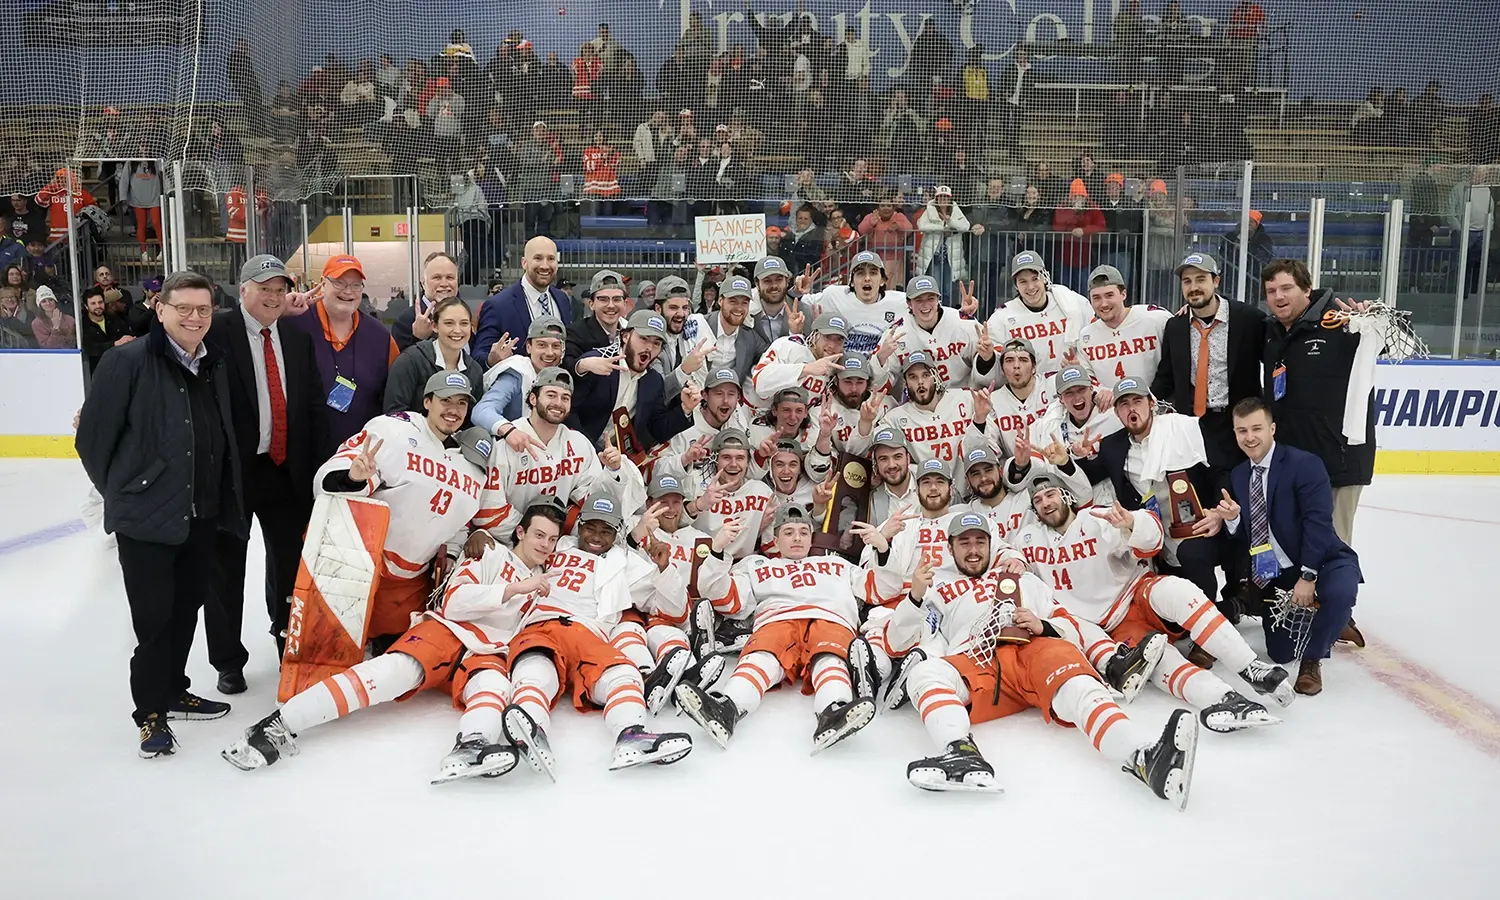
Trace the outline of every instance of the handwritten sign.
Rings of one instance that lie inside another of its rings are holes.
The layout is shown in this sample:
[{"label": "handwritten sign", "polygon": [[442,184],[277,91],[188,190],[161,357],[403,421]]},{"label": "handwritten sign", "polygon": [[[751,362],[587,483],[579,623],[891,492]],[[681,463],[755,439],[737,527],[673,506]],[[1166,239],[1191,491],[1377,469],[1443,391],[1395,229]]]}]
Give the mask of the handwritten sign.
[{"label": "handwritten sign", "polygon": [[766,255],[765,214],[746,214],[747,215],[700,216],[695,218],[696,240],[696,262],[709,264],[757,261]]}]

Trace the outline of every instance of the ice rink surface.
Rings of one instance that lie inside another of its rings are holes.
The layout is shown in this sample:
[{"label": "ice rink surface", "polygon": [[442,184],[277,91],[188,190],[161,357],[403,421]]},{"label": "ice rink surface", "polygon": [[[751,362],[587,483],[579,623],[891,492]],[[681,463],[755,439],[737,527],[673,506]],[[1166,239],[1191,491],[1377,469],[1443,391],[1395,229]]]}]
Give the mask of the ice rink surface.
[{"label": "ice rink surface", "polygon": [[[1500,799],[1500,677],[1493,649],[1500,619],[1492,588],[1500,544],[1500,479],[1381,476],[1364,494],[1355,540],[1368,580],[1355,613],[1372,646],[1335,649],[1320,697],[1298,699],[1280,727],[1235,735],[1204,734],[1188,811],[1179,813],[1094,752],[1078,734],[1026,713],[978,727],[975,735],[1007,791],[1002,795],[920,793],[905,782],[905,764],[933,750],[911,709],[886,715],[842,745],[811,759],[812,700],[789,690],[776,691],[722,752],[684,718],[660,717],[657,729],[686,729],[698,742],[692,756],[669,768],[607,772],[610,741],[599,716],[559,711],[552,733],[560,780],[552,785],[523,765],[504,778],[433,787],[427,783],[453,740],[457,713],[436,693],[377,708],[302,734],[301,755],[259,772],[241,773],[219,759],[219,751],[274,706],[275,665],[254,574],[245,613],[250,688],[224,720],[176,723],[182,746],[175,758],[139,760],[126,679],[131,633],[117,562],[100,534],[75,523],[87,481],[74,461],[0,461],[0,586],[10,628],[0,666],[10,730],[0,747],[0,898],[424,898],[455,897],[944,898],[1493,898],[1500,896],[1496,814]],[[1173,704],[1150,688],[1127,711],[1156,731]],[[190,669],[196,691],[217,699],[200,631]],[[1243,632],[1260,649],[1260,626],[1246,622]],[[258,538],[248,568],[259,573]]]}]

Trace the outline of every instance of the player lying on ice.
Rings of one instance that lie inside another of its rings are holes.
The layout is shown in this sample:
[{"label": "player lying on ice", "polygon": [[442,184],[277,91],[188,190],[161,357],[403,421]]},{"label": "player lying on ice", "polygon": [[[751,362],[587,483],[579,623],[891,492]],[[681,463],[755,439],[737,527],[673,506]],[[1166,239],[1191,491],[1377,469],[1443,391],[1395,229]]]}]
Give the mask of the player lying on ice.
[{"label": "player lying on ice", "polygon": [[938,637],[948,646],[948,655],[921,661],[910,668],[906,686],[940,755],[910,763],[907,776],[913,785],[928,790],[999,791],[992,768],[973,742],[970,723],[990,721],[1031,707],[1041,710],[1045,719],[1078,726],[1091,745],[1180,809],[1187,803],[1198,736],[1198,723],[1189,710],[1175,710],[1157,741],[1126,715],[1079,650],[1048,619],[1055,614],[1050,590],[1036,577],[1025,573],[1018,555],[1007,549],[999,553],[989,520],[978,513],[961,512],[946,526],[950,551],[945,562],[935,568],[931,556],[922,560],[914,572],[907,601],[897,607],[886,631],[894,650],[915,647],[927,634],[930,610],[938,614]]}]

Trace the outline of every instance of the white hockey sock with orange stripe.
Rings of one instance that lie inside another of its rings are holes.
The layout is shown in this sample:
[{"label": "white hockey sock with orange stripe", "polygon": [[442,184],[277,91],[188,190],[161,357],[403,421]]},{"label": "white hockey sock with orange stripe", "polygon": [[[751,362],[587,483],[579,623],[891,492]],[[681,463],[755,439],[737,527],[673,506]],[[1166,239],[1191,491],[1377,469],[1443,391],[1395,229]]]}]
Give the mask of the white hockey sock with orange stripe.
[{"label": "white hockey sock with orange stripe", "polygon": [[653,658],[658,662],[675,647],[691,650],[686,633],[681,628],[671,625],[654,625],[649,628],[646,633],[647,646]]},{"label": "white hockey sock with orange stripe", "polygon": [[556,668],[552,660],[547,654],[538,652],[523,653],[513,664],[511,678],[515,686],[510,702],[522,707],[545,732],[550,726],[550,709],[561,688]]},{"label": "white hockey sock with orange stripe", "polygon": [[1095,748],[1108,758],[1123,763],[1129,763],[1140,746],[1152,742],[1153,737],[1130,719],[1116,703],[1103,683],[1091,676],[1077,675],[1069,679],[1060,686],[1053,696],[1052,711],[1055,719],[1076,725]]},{"label": "white hockey sock with orange stripe", "polygon": [[618,733],[633,725],[645,725],[647,713],[640,671],[630,666],[616,665],[605,670],[595,684],[590,698],[603,708],[605,723],[612,733]]},{"label": "white hockey sock with orange stripe", "polygon": [[294,734],[372,705],[393,700],[419,687],[426,676],[422,666],[414,657],[398,652],[375,657],[329,677],[292,697],[281,708],[282,719]]},{"label": "white hockey sock with orange stripe", "polygon": [[473,674],[466,683],[462,695],[465,706],[464,712],[459,721],[459,734],[481,733],[489,743],[496,743],[500,741],[503,731],[503,711],[511,695],[511,685],[509,680],[500,670],[484,669]]},{"label": "white hockey sock with orange stripe", "polygon": [[907,688],[929,734],[939,749],[945,749],[952,742],[966,737],[970,732],[970,719],[965,705],[969,697],[969,692],[958,671],[944,659],[936,658],[922,661],[913,667],[907,681]]},{"label": "white hockey sock with orange stripe", "polygon": [[842,659],[830,653],[820,653],[813,658],[810,675],[814,691],[815,709],[822,710],[836,702],[850,702],[853,698],[852,683],[846,662]]},{"label": "white hockey sock with orange stripe", "polygon": [[1155,583],[1150,590],[1150,604],[1153,610],[1166,621],[1178,623],[1181,628],[1188,632],[1197,645],[1227,665],[1230,671],[1240,672],[1255,659],[1255,654],[1240,634],[1192,582],[1176,577],[1166,577]]},{"label": "white hockey sock with orange stripe", "polygon": [[654,660],[647,646],[645,629],[641,624],[634,622],[620,622],[610,631],[610,644],[628,658],[639,668],[649,669],[654,666]]},{"label": "white hockey sock with orange stripe", "polygon": [[1168,644],[1151,680],[1158,688],[1196,708],[1202,708],[1219,702],[1232,688],[1214,674],[1187,661],[1175,647]]},{"label": "white hockey sock with orange stripe", "polygon": [[1078,646],[1086,658],[1101,673],[1108,660],[1117,651],[1118,642],[1097,624],[1084,619],[1069,616],[1067,617],[1055,617],[1048,620],[1065,637]]},{"label": "white hockey sock with orange stripe", "polygon": [[742,713],[748,714],[758,708],[765,693],[772,687],[780,683],[784,676],[784,672],[775,656],[766,651],[757,651],[741,656],[724,690],[725,695],[731,698]]}]

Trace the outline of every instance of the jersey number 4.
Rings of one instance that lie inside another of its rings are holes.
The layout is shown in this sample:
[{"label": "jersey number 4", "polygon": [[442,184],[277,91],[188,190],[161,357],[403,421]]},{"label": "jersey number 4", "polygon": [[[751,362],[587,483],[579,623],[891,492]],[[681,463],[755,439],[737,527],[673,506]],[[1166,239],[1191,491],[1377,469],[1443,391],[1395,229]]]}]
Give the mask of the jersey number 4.
[{"label": "jersey number 4", "polygon": [[451,491],[443,489],[439,489],[430,500],[430,508],[433,513],[440,516],[445,515],[449,508],[453,497]]},{"label": "jersey number 4", "polygon": [[1052,573],[1054,577],[1054,589],[1060,591],[1069,591],[1073,590],[1073,585],[1066,569],[1054,569]]},{"label": "jersey number 4", "polygon": [[1122,362],[1117,362],[1115,373],[1117,379],[1127,377]]}]

